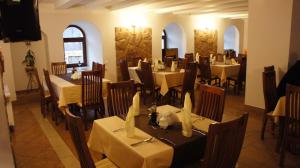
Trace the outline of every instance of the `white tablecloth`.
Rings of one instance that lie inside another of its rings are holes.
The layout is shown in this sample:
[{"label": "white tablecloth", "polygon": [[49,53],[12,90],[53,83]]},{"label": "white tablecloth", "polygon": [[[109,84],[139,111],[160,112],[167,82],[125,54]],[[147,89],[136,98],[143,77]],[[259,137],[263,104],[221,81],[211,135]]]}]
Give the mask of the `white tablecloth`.
[{"label": "white tablecloth", "polygon": [[239,72],[240,66],[240,64],[231,65],[227,65],[223,64],[224,65],[211,65],[211,71],[212,75],[214,75],[218,76],[221,80],[222,83],[226,82],[226,78],[230,76],[235,76],[237,77]]},{"label": "white tablecloth", "polygon": [[277,123],[280,116],[285,116],[286,113],[285,110],[286,97],[284,96],[282,96],[278,101],[274,110],[272,114],[275,118],[275,122]]},{"label": "white tablecloth", "polygon": [[[67,104],[80,103],[81,101],[81,85],[77,85],[63,79],[59,77],[54,75],[50,75],[50,79],[54,89],[59,99],[58,104],[59,107],[63,107],[69,105]],[[102,88],[102,93],[103,97],[106,97],[107,93],[107,83],[112,81],[107,79],[103,79]]]},{"label": "white tablecloth", "polygon": [[141,81],[136,72],[136,70],[139,68],[137,67],[129,67],[128,69],[129,71],[130,79],[132,79],[136,82],[134,83],[141,83]]},{"label": "white tablecloth", "polygon": [[154,78],[156,85],[160,86],[161,87],[160,94],[164,96],[165,95],[166,95],[169,89],[170,88],[175,86],[179,86],[183,84],[183,80],[184,72],[154,72]]},{"label": "white tablecloth", "polygon": [[152,143],[146,143],[139,145],[133,147],[129,145],[132,144],[151,137],[151,136],[142,131],[135,127],[135,136],[131,138],[127,138],[125,131],[123,130],[116,132],[112,131],[120,128],[124,128],[124,121],[118,117],[114,116],[106,118],[97,120],[94,121],[88,143],[89,148],[93,151],[103,153],[118,166],[122,168],[149,168],[168,167],[172,164],[173,152],[174,152],[172,147],[155,139]]},{"label": "white tablecloth", "polygon": [[[153,73],[155,84],[161,87],[160,94],[164,96],[168,92],[169,88],[176,86],[182,85],[183,81],[184,72],[174,72],[156,71],[158,72],[153,72]],[[138,83],[141,83],[141,81],[138,76],[136,72],[137,67],[129,67],[129,74],[131,79]]]}]

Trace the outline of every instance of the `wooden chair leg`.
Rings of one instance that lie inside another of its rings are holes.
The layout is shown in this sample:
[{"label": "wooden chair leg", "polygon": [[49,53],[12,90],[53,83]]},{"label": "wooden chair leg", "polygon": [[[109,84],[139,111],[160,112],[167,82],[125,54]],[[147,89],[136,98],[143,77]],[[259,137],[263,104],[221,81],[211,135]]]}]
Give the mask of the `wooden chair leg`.
[{"label": "wooden chair leg", "polygon": [[261,133],[261,140],[264,140],[264,135],[267,122],[268,119],[267,116],[264,115],[263,120],[262,128]]},{"label": "wooden chair leg", "polygon": [[45,101],[41,99],[40,103],[41,113],[43,116],[44,119],[46,117],[45,110]]},{"label": "wooden chair leg", "polygon": [[287,148],[287,143],[284,141],[286,140],[284,140],[281,146],[280,153],[280,158],[279,165],[280,167],[284,167],[285,154],[286,146]]},{"label": "wooden chair leg", "polygon": [[87,110],[85,109],[83,109],[83,118],[84,122],[85,130],[88,130],[88,126],[87,115]]}]

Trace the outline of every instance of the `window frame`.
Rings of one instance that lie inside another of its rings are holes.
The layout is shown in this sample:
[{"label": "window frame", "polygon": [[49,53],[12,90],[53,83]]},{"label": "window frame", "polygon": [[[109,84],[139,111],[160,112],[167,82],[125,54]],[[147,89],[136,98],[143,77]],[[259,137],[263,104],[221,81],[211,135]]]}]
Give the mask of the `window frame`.
[{"label": "window frame", "polygon": [[[83,37],[66,37],[68,38],[63,37],[63,47],[66,42],[81,42],[83,47],[82,49],[83,51],[83,63],[82,61],[81,66],[87,66],[87,60],[86,43],[86,36],[84,31],[83,30],[83,29],[76,25],[69,25],[65,30],[71,27],[74,27],[78,29],[82,33]],[[67,66],[68,68],[73,67],[78,67],[78,64],[76,63],[72,64],[67,64]],[[65,59],[65,49],[64,47],[64,61]]]},{"label": "window frame", "polygon": [[162,50],[162,59],[164,62],[165,55],[166,57],[167,43],[167,34],[164,28],[163,31],[164,35],[162,35],[162,39],[164,43],[164,48]]}]

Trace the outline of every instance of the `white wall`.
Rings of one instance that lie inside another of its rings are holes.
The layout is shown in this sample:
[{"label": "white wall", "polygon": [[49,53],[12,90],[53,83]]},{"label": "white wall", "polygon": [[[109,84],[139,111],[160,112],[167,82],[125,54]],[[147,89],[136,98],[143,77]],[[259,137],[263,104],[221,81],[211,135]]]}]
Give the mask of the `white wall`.
[{"label": "white wall", "polygon": [[[22,63],[27,52],[29,48],[25,45],[25,42],[14,42],[16,43],[11,43],[11,53],[13,64],[13,75],[15,83],[15,87],[16,91],[19,91],[26,90],[29,79],[29,78],[25,70],[25,65]],[[45,34],[43,32],[42,34],[42,40],[38,41],[35,41],[31,42],[31,44],[30,49],[34,52],[35,60],[36,60],[35,65],[38,71],[40,79],[43,79],[43,68],[47,68],[48,66],[48,59],[46,47],[47,46]],[[37,82],[33,83],[33,88],[37,88]]]},{"label": "white wall", "polygon": [[[100,35],[97,35],[102,43],[102,51],[104,63],[107,64],[107,72],[106,76],[112,80],[116,80],[116,72],[115,27],[127,27],[132,28],[132,24],[136,26],[136,28],[143,27],[148,27],[152,28],[152,55],[154,59],[156,57],[161,58],[161,33],[166,26],[171,23],[175,23],[181,27],[183,34],[183,49],[180,53],[190,52],[194,52],[194,29],[199,28],[199,25],[204,25],[201,20],[191,16],[183,16],[168,14],[163,14],[165,15],[151,13],[151,14],[136,10],[130,9],[124,13],[124,11],[112,12],[103,10],[95,11],[88,11],[85,9],[81,9],[55,10],[52,5],[44,4],[40,4],[40,22],[42,30],[47,34],[48,40],[49,62],[59,61],[63,61],[63,46],[62,33],[67,26],[72,23],[76,23],[84,21],[94,26],[94,30],[98,31]],[[218,51],[223,52],[223,35],[225,27],[231,24],[236,25],[241,34],[243,34],[243,25],[244,20],[228,20],[230,19],[223,20],[217,19],[215,24],[218,31]],[[101,53],[101,48],[99,45],[99,53]],[[243,35],[239,38],[241,38],[243,42]],[[239,48],[243,47],[242,43]]]},{"label": "white wall", "polygon": [[11,49],[10,43],[3,43],[1,40],[0,43],[0,49],[4,58],[4,65],[5,71],[3,75],[4,84],[8,85],[11,95],[11,99],[12,101],[16,100],[15,87],[14,74],[13,69],[13,65],[11,51],[10,47]]},{"label": "white wall", "polygon": [[93,61],[95,62],[104,63],[103,56],[103,51],[101,37],[100,33],[96,26],[91,23],[89,23],[85,21],[77,21],[71,24],[76,25],[82,28],[85,33],[86,37],[87,51],[87,59],[88,63],[87,63],[89,67],[92,67],[92,63]]},{"label": "white wall", "polygon": [[264,108],[264,103],[262,85],[262,75],[263,67],[270,65],[275,65],[277,71],[285,71],[287,70],[289,55],[290,33],[291,27],[292,5],[292,0],[249,0],[249,16],[248,23],[249,27],[248,34],[248,49],[247,72],[246,91],[245,100],[245,104],[257,107]]},{"label": "white wall", "polygon": [[180,26],[176,25],[178,24],[171,23],[166,26],[165,29],[167,36],[167,48],[178,48],[178,56],[179,58],[183,58],[185,53],[185,42],[186,42],[184,37],[185,37],[184,33]]}]

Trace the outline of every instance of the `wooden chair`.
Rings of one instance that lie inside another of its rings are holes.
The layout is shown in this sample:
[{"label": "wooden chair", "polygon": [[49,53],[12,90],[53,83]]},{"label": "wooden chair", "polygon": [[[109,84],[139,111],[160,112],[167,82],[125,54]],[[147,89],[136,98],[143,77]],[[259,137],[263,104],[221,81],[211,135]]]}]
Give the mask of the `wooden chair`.
[{"label": "wooden chair", "polygon": [[225,101],[225,93],[224,89],[217,87],[202,84],[198,84],[197,87],[195,98],[195,106],[194,113],[204,117],[206,117],[216,121],[221,122],[223,114]]},{"label": "wooden chair", "polygon": [[120,66],[121,73],[122,79],[122,81],[126,81],[130,80],[130,76],[129,73],[127,60],[120,60],[119,66]]},{"label": "wooden chair", "polygon": [[194,54],[192,53],[186,53],[184,57],[184,58],[188,60],[188,62],[194,62]]},{"label": "wooden chair", "polygon": [[245,84],[246,78],[246,67],[247,61],[245,56],[240,63],[240,68],[239,72],[237,76],[231,76],[227,77],[226,82],[226,88],[228,88],[232,85],[233,86],[236,93],[239,94],[239,93],[242,88],[244,82]]},{"label": "wooden chair", "polygon": [[281,148],[280,157],[280,166],[283,166],[284,164],[285,157],[285,153],[287,149],[293,150],[293,147],[299,146],[300,144],[300,86],[293,85],[289,84],[287,84],[286,89],[286,102],[285,106],[286,110],[284,122],[283,140]]},{"label": "wooden chair", "polygon": [[174,57],[168,57],[170,56],[164,58],[164,65],[167,67],[171,67],[172,63],[172,62],[174,59]]},{"label": "wooden chair", "polygon": [[180,86],[174,87],[170,89],[175,92],[176,99],[179,92],[181,96],[180,98],[180,102],[181,104],[183,103],[186,92],[189,92],[191,96],[192,100],[193,103],[194,99],[194,87],[196,76],[197,71],[197,67],[196,63],[188,63],[185,70],[183,80],[183,84]]},{"label": "wooden chair", "polygon": [[[212,83],[212,81],[214,81],[214,85],[216,85],[220,87],[221,83],[221,79],[217,76],[213,76],[211,73],[211,70],[209,61],[205,61],[201,62],[200,60],[200,63],[198,65],[200,72],[201,75],[199,76],[201,77],[200,82],[203,83],[208,83],[210,86]],[[204,58],[203,60],[205,60]]]},{"label": "wooden chair", "polygon": [[159,91],[160,87],[156,86],[154,80],[152,72],[151,64],[146,62],[142,62],[141,65],[141,76],[142,76],[141,80],[143,84],[142,94],[144,99],[143,99],[145,104],[146,100],[146,98],[148,94],[150,95],[152,99],[151,102],[156,101],[158,98],[158,89]]},{"label": "wooden chair", "polygon": [[224,62],[224,54],[217,53],[216,58],[216,62]]},{"label": "wooden chair", "polygon": [[237,119],[228,122],[212,124],[209,127],[207,138],[207,142],[205,151],[203,159],[201,162],[201,167],[206,168],[234,168],[238,160],[243,143],[248,119],[248,114],[246,113]]},{"label": "wooden chair", "polygon": [[40,80],[37,69],[35,67],[33,70],[33,73],[36,79],[38,86],[38,87],[40,94],[40,100],[41,112],[44,118],[46,117],[46,110],[47,112],[49,111],[49,107],[48,106],[51,101],[51,97],[49,92],[46,92]]},{"label": "wooden chair", "polygon": [[67,67],[66,62],[52,62],[51,65],[52,74],[57,75],[66,74],[67,72]]},{"label": "wooden chair", "polygon": [[80,117],[74,116],[67,108],[66,112],[66,116],[69,129],[71,137],[77,153],[80,162],[81,168],[93,168],[100,167],[98,168],[105,167],[110,168],[117,167],[117,166],[113,164],[110,160],[106,158],[99,161],[95,163],[94,162],[87,146],[86,141],[83,125],[81,120]]},{"label": "wooden chair", "polygon": [[108,108],[108,112],[109,116],[117,116],[126,117],[126,115],[130,106],[132,105],[132,99],[135,93],[134,81],[132,80],[128,80],[130,81],[123,81],[116,83],[109,83],[107,84],[108,92],[107,100]]},{"label": "wooden chair", "polygon": [[92,71],[100,71],[101,69],[102,74],[102,78],[105,78],[105,64],[101,64],[93,61],[92,64]]},{"label": "wooden chair", "polygon": [[[276,73],[274,69],[274,66],[264,67],[265,71],[262,73],[263,81],[263,89],[265,105],[265,110],[263,118],[261,134],[261,138],[263,141],[266,126],[268,119],[274,120],[272,115],[273,111],[276,106],[278,100],[277,96],[276,83]],[[272,130],[274,130],[274,121],[273,124]]]},{"label": "wooden chair", "polygon": [[85,126],[86,131],[88,128],[87,114],[88,110],[93,109],[95,112],[95,120],[97,117],[97,113],[99,113],[102,118],[105,114],[105,110],[104,103],[102,95],[102,74],[101,70],[99,71],[83,71],[82,74],[82,90],[81,103],[76,104],[82,109],[83,114],[83,118]]},{"label": "wooden chair", "polygon": [[49,73],[48,71],[44,69],[43,72],[44,70],[44,75],[46,83],[47,86],[50,94],[52,106],[53,108],[53,112],[52,119],[54,119],[56,125],[58,125],[58,116],[60,113],[58,112],[61,112],[61,114],[64,114],[64,110],[63,112],[60,108],[59,110],[58,104],[58,100],[59,100],[57,96],[51,83]]}]

